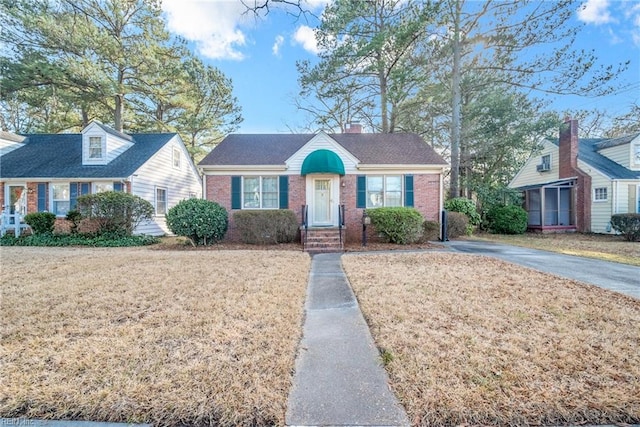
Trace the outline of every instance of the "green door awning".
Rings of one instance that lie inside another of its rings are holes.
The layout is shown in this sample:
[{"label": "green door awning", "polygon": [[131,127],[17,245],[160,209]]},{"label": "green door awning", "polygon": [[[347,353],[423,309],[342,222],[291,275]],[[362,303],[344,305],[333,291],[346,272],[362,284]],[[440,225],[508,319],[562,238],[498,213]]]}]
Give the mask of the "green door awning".
[{"label": "green door awning", "polygon": [[301,172],[302,176],[315,173],[326,174],[334,174],[345,175],[344,165],[340,157],[330,150],[322,149],[311,152],[305,159],[302,165]]}]

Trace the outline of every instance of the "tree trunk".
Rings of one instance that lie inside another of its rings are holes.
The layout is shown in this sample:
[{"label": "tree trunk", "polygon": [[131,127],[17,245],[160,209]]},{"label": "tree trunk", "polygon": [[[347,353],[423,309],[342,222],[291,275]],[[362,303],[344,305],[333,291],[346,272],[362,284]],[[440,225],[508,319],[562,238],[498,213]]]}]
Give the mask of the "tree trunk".
[{"label": "tree trunk", "polygon": [[124,107],[123,96],[122,94],[115,94],[115,103],[114,120],[115,130],[123,133],[123,111]]},{"label": "tree trunk", "polygon": [[450,186],[449,195],[453,198],[459,196],[459,178],[460,156],[460,135],[461,113],[461,53],[460,30],[460,25],[461,5],[459,0],[455,1],[453,52],[452,87],[452,98],[451,161]]}]

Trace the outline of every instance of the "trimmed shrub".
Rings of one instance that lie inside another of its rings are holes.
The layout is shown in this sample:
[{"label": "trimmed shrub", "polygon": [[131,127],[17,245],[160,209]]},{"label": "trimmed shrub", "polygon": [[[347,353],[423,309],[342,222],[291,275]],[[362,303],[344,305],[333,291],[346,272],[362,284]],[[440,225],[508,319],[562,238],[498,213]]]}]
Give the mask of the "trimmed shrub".
[{"label": "trimmed shrub", "polygon": [[105,233],[122,236],[130,236],[138,225],[144,222],[151,220],[154,214],[154,209],[152,204],[138,196],[122,192],[109,191],[80,196],[77,200],[77,210],[84,219],[96,220],[98,227],[96,234],[100,235]]},{"label": "trimmed shrub", "polygon": [[499,234],[522,234],[527,230],[528,216],[527,211],[518,206],[509,205],[507,206],[494,206],[487,214],[487,220],[490,232]]},{"label": "trimmed shrub", "polygon": [[447,234],[448,238],[456,238],[465,235],[469,234],[469,218],[465,214],[453,211],[447,213]]},{"label": "trimmed shrub", "polygon": [[233,216],[234,222],[243,243],[263,245],[285,243],[289,243],[295,241],[298,235],[298,221],[294,211],[283,209],[281,210],[243,210],[234,212]]},{"label": "trimmed shrub", "polygon": [[193,245],[207,245],[219,242],[223,239],[228,227],[228,214],[225,208],[214,202],[206,200],[194,198],[183,200],[169,210],[166,215],[166,219],[167,225],[172,232],[177,235],[186,237],[190,239]]},{"label": "trimmed shrub", "polygon": [[422,235],[423,219],[422,215],[415,208],[403,207],[384,207],[374,209],[366,210],[371,219],[371,223],[378,234],[389,242],[399,244],[407,244],[419,241]]},{"label": "trimmed shrub", "polygon": [[623,214],[616,214],[612,215],[611,220],[612,228],[623,235],[627,241],[631,241],[632,242],[640,240],[640,213],[625,213]]},{"label": "trimmed shrub", "polygon": [[470,224],[475,226],[480,224],[481,218],[477,211],[476,205],[473,200],[461,197],[447,200],[444,204],[444,208],[448,211],[453,212],[457,212],[465,214],[468,218],[468,221]]},{"label": "trimmed shrub", "polygon": [[423,229],[422,239],[421,240],[425,242],[432,240],[436,240],[440,238],[440,223],[436,221],[431,221],[427,220],[423,222],[422,230]]},{"label": "trimmed shrub", "polygon": [[15,237],[7,234],[0,239],[0,246],[45,246],[52,247],[75,246],[108,247],[121,247],[151,245],[160,242],[157,237],[145,235],[127,236],[114,236],[107,234],[95,237],[90,237],[78,235],[57,235],[45,233],[26,236]]},{"label": "trimmed shrub", "polygon": [[36,212],[27,214],[24,218],[24,221],[30,226],[34,234],[38,234],[53,233],[54,228],[56,219],[56,215],[52,213],[48,212]]},{"label": "trimmed shrub", "polygon": [[71,234],[73,234],[77,233],[79,224],[82,219],[82,214],[77,210],[69,210],[66,216],[66,220],[70,222],[70,230]]}]

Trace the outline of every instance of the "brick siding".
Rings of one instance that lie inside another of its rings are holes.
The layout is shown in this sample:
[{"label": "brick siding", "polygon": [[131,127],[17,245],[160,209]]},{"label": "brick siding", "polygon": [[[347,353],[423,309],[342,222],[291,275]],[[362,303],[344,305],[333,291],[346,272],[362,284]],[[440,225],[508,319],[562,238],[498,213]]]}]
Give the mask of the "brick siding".
[{"label": "brick siding", "polygon": [[[440,209],[440,174],[425,174],[423,175],[414,175],[414,207],[423,215],[426,220],[439,221]],[[362,238],[362,219],[363,209],[356,207],[356,196],[357,175],[347,175],[340,178],[340,203],[345,205],[346,238],[348,242],[360,242]],[[217,202],[229,212],[229,230],[226,237],[227,240],[233,241],[238,239],[237,232],[233,223],[233,213],[236,211],[231,209],[231,176],[217,176],[207,175],[206,180],[206,199]],[[298,175],[289,175],[289,209],[293,211],[298,219],[302,223],[302,208],[306,203],[306,177]],[[371,233],[369,237],[375,241],[375,236]]]}]

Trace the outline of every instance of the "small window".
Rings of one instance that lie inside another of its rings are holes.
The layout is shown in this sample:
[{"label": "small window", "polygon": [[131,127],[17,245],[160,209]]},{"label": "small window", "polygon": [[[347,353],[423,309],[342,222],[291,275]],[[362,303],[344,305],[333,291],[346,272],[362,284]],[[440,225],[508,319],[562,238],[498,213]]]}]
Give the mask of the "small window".
[{"label": "small window", "polygon": [[89,137],[89,159],[102,159],[103,155],[102,138],[100,137]]},{"label": "small window", "polygon": [[634,153],[634,161],[636,165],[640,165],[640,144],[636,144],[635,146]]},{"label": "small window", "polygon": [[113,182],[109,182],[107,183],[94,183],[94,193],[97,193],[111,191],[114,191]]},{"label": "small window", "polygon": [[156,215],[165,215],[167,211],[167,192],[166,188],[156,188],[156,201],[155,199],[156,204],[155,208],[156,212]]},{"label": "small window", "polygon": [[174,147],[173,150],[173,167],[177,169],[180,169],[181,167],[181,151],[177,148]]},{"label": "small window", "polygon": [[53,198],[52,199],[52,209],[53,213],[57,216],[65,216],[70,209],[70,187],[68,183],[61,184],[57,183],[52,185]]},{"label": "small window", "polygon": [[542,165],[544,165],[548,171],[551,167],[551,155],[549,154],[542,156],[541,161]]},{"label": "small window", "polygon": [[605,187],[601,187],[599,188],[595,188],[594,191],[594,201],[607,201],[608,199],[608,189]]}]

